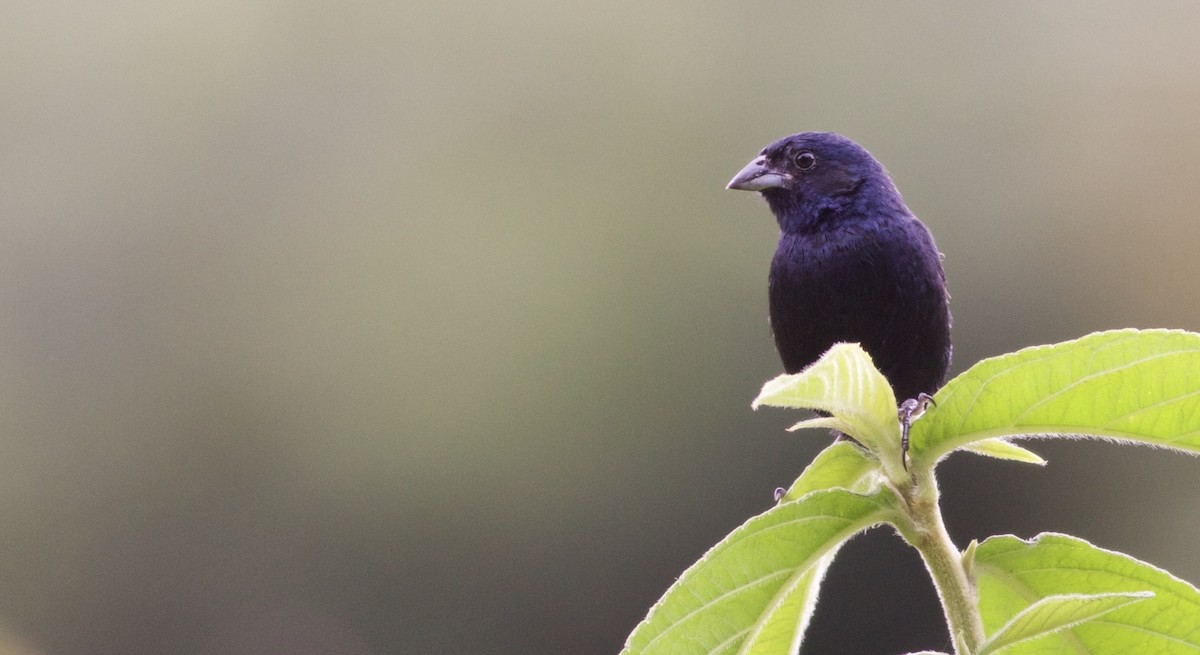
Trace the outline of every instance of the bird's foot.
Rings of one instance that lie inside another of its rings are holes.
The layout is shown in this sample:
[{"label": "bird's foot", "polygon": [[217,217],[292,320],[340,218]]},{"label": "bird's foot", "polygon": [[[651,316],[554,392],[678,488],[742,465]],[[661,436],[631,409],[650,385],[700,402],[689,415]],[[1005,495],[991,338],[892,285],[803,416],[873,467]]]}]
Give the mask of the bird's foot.
[{"label": "bird's foot", "polygon": [[898,417],[901,427],[901,454],[903,467],[907,471],[907,454],[909,447],[909,435],[911,423],[921,417],[930,405],[936,405],[932,396],[926,393],[921,393],[914,399],[907,399],[898,406]]}]

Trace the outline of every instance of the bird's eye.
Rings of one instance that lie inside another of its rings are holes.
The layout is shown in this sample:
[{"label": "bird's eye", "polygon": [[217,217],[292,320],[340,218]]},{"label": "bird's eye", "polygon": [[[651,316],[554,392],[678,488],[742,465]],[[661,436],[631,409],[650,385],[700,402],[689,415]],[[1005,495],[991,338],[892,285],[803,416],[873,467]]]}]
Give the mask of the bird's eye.
[{"label": "bird's eye", "polygon": [[812,169],[816,163],[816,158],[811,152],[800,152],[795,158],[795,163],[800,170],[805,171]]}]

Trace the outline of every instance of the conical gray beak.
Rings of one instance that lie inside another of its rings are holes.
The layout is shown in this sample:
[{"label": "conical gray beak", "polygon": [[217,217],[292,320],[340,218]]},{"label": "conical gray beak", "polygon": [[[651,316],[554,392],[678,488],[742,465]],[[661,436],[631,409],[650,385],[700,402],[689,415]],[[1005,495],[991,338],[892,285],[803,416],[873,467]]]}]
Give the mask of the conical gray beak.
[{"label": "conical gray beak", "polygon": [[729,183],[726,188],[732,190],[761,191],[766,189],[784,187],[791,180],[791,176],[772,170],[768,165],[765,157],[760,156],[752,161],[739,171]]}]

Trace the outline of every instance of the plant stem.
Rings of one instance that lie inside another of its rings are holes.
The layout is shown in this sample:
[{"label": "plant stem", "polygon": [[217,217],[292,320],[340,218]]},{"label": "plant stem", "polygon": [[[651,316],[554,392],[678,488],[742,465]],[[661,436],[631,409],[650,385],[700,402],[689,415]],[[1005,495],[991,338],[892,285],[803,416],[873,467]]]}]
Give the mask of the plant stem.
[{"label": "plant stem", "polygon": [[913,483],[899,492],[906,505],[908,521],[899,521],[897,527],[902,536],[920,553],[932,578],[939,596],[956,651],[960,655],[968,655],[977,651],[985,638],[974,587],[966,572],[960,555],[945,529],[940,510],[936,480],[931,470],[913,470]]}]

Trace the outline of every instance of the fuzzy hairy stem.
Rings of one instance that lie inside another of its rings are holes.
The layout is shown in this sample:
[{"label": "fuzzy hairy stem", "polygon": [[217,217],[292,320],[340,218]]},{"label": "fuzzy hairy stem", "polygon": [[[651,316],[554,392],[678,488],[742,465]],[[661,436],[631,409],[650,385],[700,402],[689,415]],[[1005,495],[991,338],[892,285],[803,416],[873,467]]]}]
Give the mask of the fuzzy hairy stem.
[{"label": "fuzzy hairy stem", "polygon": [[979,612],[976,591],[965,569],[961,555],[951,540],[944,526],[938,501],[938,487],[931,469],[913,471],[913,483],[898,492],[904,502],[905,513],[896,526],[902,537],[918,550],[931,576],[940,599],[956,652],[960,655],[968,655],[976,651],[986,638]]}]

